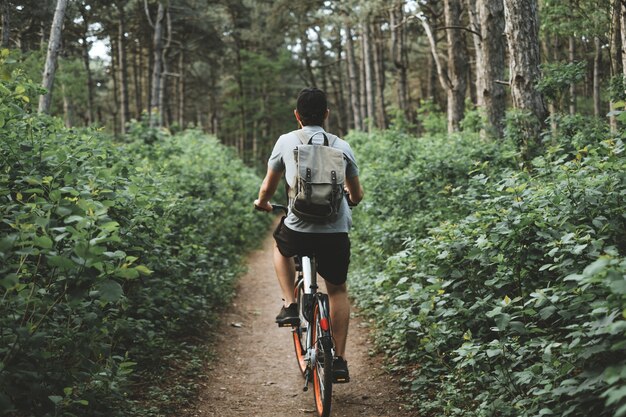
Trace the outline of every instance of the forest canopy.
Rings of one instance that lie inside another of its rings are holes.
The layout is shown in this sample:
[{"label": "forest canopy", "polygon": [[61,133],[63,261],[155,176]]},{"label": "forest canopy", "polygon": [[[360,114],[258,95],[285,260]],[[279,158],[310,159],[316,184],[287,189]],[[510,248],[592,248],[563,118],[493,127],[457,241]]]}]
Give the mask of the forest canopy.
[{"label": "forest canopy", "polygon": [[[51,112],[63,117],[67,126],[98,124],[117,134],[127,131],[130,120],[143,120],[175,131],[192,126],[217,135],[223,143],[236,147],[240,155],[253,165],[264,159],[277,136],[296,125],[291,114],[295,94],[302,86],[316,86],[328,92],[332,112],[328,128],[342,135],[351,129],[369,130],[406,122],[416,132],[423,131],[428,115],[437,110],[447,113],[446,131],[458,131],[466,114],[478,108],[485,133],[497,138],[504,135],[505,111],[515,108],[531,115],[534,121],[522,127],[533,138],[547,123],[555,134],[561,115],[576,114],[603,119],[619,114],[624,96],[624,5],[618,0],[569,0],[565,1],[475,0],[418,1],[344,0],[340,1],[232,0],[79,0],[68,2],[65,14]],[[30,78],[40,81],[56,1],[8,0],[2,2],[2,45],[27,65]],[[619,122],[610,117],[614,131]],[[534,138],[523,146],[532,147]]]}]

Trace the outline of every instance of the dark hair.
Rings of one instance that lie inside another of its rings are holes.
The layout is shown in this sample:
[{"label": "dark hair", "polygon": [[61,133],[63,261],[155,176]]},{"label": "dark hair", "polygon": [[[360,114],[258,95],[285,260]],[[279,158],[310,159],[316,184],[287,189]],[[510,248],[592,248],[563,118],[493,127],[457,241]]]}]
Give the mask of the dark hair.
[{"label": "dark hair", "polygon": [[313,125],[322,126],[324,121],[324,117],[328,107],[326,94],[321,90],[317,88],[304,88],[299,93],[297,99],[297,104],[296,109],[301,119],[302,125]]}]

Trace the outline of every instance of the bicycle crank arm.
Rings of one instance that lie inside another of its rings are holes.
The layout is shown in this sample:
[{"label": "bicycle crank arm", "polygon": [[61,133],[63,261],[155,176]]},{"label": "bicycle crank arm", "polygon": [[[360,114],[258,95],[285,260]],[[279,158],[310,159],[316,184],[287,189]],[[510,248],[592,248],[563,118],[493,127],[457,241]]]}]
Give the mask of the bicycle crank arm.
[{"label": "bicycle crank arm", "polygon": [[310,369],[307,369],[304,376],[305,381],[303,389],[304,392],[307,392],[308,390],[309,381],[310,377]]}]

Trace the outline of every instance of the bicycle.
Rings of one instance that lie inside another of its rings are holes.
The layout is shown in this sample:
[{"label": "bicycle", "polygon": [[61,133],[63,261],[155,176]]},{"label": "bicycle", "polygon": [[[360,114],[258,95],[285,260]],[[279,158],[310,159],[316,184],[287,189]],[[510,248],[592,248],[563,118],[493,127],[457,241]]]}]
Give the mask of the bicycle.
[{"label": "bicycle", "polygon": [[[333,376],[333,362],[335,350],[330,317],[329,299],[327,294],[318,291],[315,256],[295,256],[297,274],[295,288],[295,296],[301,322],[296,326],[289,324],[280,327],[292,327],[293,342],[298,366],[305,380],[303,391],[308,391],[309,384],[313,382],[313,393],[317,416],[322,417],[328,417],[330,413],[332,396]],[[287,207],[280,205],[273,205],[271,210],[288,212]]]}]

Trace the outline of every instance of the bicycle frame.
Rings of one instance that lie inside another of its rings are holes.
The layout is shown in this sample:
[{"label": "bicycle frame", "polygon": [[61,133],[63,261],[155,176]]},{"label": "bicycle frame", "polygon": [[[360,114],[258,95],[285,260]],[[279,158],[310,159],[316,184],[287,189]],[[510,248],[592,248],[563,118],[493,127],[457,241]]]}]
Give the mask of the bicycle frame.
[{"label": "bicycle frame", "polygon": [[[308,384],[310,381],[310,371],[315,367],[317,359],[315,352],[315,346],[321,339],[328,338],[334,357],[334,345],[332,342],[332,331],[330,325],[330,313],[329,308],[328,295],[318,292],[317,277],[314,257],[303,256],[299,258],[299,275],[296,284],[296,292],[301,285],[303,292],[303,296],[301,309],[306,327],[303,327],[302,322],[299,327],[294,327],[293,332],[299,332],[306,331],[306,345],[302,346],[305,351],[304,359],[306,363],[306,368],[303,372],[305,377],[305,385],[304,390],[308,390]],[[321,333],[310,331],[310,327],[317,324],[313,322],[314,312],[316,308],[319,315],[319,321]]]}]

